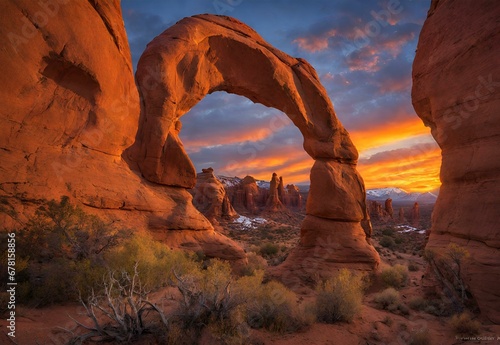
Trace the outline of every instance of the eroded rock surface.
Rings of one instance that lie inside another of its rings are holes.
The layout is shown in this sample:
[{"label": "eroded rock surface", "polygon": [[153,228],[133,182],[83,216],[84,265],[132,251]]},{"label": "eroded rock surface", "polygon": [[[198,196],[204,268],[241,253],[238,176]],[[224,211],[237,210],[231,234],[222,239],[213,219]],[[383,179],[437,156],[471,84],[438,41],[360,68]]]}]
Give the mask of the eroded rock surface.
[{"label": "eroded rock surface", "polygon": [[[360,225],[361,220],[367,229],[369,224],[366,207],[364,183],[356,170],[358,154],[347,133],[337,118],[330,100],[313,67],[304,60],[291,57],[271,46],[249,27],[235,19],[226,16],[198,15],[182,20],[159,35],[148,45],[138,64],[136,78],[144,103],[144,107],[136,142],[130,153],[139,164],[142,174],[150,181],[166,185],[190,188],[195,185],[195,173],[179,141],[175,126],[179,119],[206,95],[216,91],[224,91],[244,96],[251,100],[283,111],[300,130],[304,138],[304,150],[316,160],[311,173],[311,188],[307,202],[307,214],[328,223],[337,247],[343,248],[344,256],[316,257],[312,261],[320,260],[331,268],[343,266],[351,258],[367,271],[377,267],[379,260],[377,253],[366,239],[367,230],[363,231]],[[311,239],[304,241],[310,227],[303,228],[302,241],[296,251],[289,256],[282,268],[304,270],[300,262],[311,256],[318,245],[311,245]],[[356,239],[356,246],[342,242],[351,235]],[[185,173],[181,176],[171,173],[180,166]],[[174,164],[169,158],[171,154],[186,158],[176,160]],[[179,144],[175,147],[166,145],[171,141]],[[345,222],[353,223],[346,228]]]},{"label": "eroded rock surface", "polygon": [[[291,57],[271,46],[245,24],[225,16],[201,15],[183,19],[160,35],[149,44],[138,65],[136,79],[142,99],[141,106],[132,74],[131,59],[118,1],[77,0],[47,9],[42,2],[20,0],[5,2],[1,12],[0,61],[2,72],[0,123],[0,196],[19,212],[15,215],[2,213],[1,220],[3,226],[18,225],[26,208],[34,208],[41,199],[57,199],[62,195],[68,195],[92,212],[136,229],[146,229],[173,246],[193,249],[232,260],[244,259],[244,253],[235,243],[215,232],[206,218],[193,207],[188,189],[196,185],[195,170],[180,141],[181,117],[207,94],[221,90],[245,96],[251,100],[286,112],[304,136],[304,148],[316,161],[311,174],[311,191],[307,204],[308,221],[303,224],[301,243],[282,268],[304,275],[311,262],[325,270],[348,266],[371,270],[378,265],[378,255],[368,242],[360,224],[368,225],[363,181],[355,169],[358,154],[347,133],[336,117],[333,107],[314,69],[304,60]],[[252,208],[252,186],[249,182],[244,202]],[[327,233],[332,241],[320,242],[320,237]],[[315,232],[315,223],[324,230]]]},{"label": "eroded rock surface", "polygon": [[[189,192],[185,189],[151,183],[143,178],[134,162],[124,158],[122,154],[134,141],[140,117],[139,96],[134,79],[130,53],[119,2],[94,0],[50,1],[7,0],[2,2],[0,14],[0,64],[2,69],[0,95],[0,197],[7,212],[0,212],[0,228],[19,227],[44,199],[58,199],[65,194],[88,211],[126,228],[152,231],[156,238],[167,238],[171,246],[196,249],[232,260],[242,260],[245,256],[243,250],[234,242],[216,233],[208,220],[193,206]],[[173,137],[165,141],[165,145],[175,151],[180,145],[175,136],[181,128],[180,123],[172,127]],[[170,159],[182,160],[183,156],[169,155]],[[182,163],[176,172],[182,177]]]},{"label": "eroded rock surface", "polygon": [[[279,211],[284,209],[284,206],[282,202],[284,194],[283,182],[282,178],[278,178],[277,174],[273,173],[270,183],[269,194],[267,198],[266,205],[266,210],[273,212]],[[281,193],[281,198],[279,197]]]},{"label": "eroded rock surface", "polygon": [[421,32],[413,67],[412,103],[417,113],[431,130],[434,137],[442,150],[441,189],[433,212],[432,227],[427,247],[442,253],[451,242],[464,246],[470,254],[463,271],[463,277],[484,316],[496,323],[500,323],[500,227],[500,161],[499,157],[500,137],[500,71],[498,60],[500,53],[498,21],[500,17],[500,4],[495,1],[482,0],[473,2],[465,1],[433,0],[429,13]]},{"label": "eroded rock surface", "polygon": [[197,182],[193,192],[193,203],[197,209],[201,211],[213,224],[217,224],[219,220],[223,219],[227,220],[239,216],[231,204],[223,184],[215,176],[213,168],[209,168],[207,169],[202,169],[202,172],[197,174]]}]

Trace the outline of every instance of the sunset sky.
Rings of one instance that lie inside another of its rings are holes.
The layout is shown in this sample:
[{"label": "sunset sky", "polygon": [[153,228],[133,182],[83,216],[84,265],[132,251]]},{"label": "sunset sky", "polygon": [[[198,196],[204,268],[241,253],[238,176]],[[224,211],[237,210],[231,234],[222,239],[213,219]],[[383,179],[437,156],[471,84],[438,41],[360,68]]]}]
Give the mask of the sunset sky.
[{"label": "sunset sky", "polygon": [[[399,187],[409,191],[428,191],[439,187],[440,150],[411,106],[411,67],[420,31],[431,0],[383,0],[379,1],[351,0],[182,0],[122,0],[122,9],[132,51],[133,60],[135,65],[147,43],[164,30],[184,17],[201,13],[223,14],[235,17],[249,25],[271,44],[290,55],[307,59],[316,70],[333,103],[337,116],[349,132],[360,153],[358,168],[368,188]],[[285,183],[307,184],[313,160],[302,149],[302,137],[299,131],[281,111],[254,103],[243,97],[222,92],[218,92],[206,97],[181,119],[183,124],[181,139],[197,170],[212,166],[217,174],[243,177],[248,174],[260,179],[269,180],[273,171],[283,176]]]}]

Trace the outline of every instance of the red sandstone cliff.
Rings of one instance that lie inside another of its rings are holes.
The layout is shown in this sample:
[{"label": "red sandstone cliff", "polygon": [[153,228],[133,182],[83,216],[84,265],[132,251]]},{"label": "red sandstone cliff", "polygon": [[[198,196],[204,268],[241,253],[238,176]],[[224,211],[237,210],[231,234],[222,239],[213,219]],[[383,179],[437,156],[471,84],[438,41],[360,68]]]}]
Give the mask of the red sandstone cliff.
[{"label": "red sandstone cliff", "polygon": [[462,277],[476,301],[482,313],[493,322],[500,323],[500,226],[500,161],[499,157],[500,137],[500,66],[498,62],[500,54],[500,33],[498,21],[500,14],[500,2],[485,0],[471,1],[433,0],[429,13],[421,32],[413,67],[412,103],[417,113],[431,130],[434,137],[442,150],[442,161],[441,174],[442,186],[433,212],[432,227],[427,247],[441,254],[451,242],[467,248],[471,258],[465,261]]}]

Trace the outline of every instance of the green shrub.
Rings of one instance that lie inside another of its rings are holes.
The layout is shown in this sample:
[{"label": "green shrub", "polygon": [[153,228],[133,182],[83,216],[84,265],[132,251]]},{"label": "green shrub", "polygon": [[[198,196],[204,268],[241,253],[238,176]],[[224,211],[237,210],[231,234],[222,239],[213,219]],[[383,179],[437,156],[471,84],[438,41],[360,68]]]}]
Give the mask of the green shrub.
[{"label": "green shrub", "polygon": [[106,254],[106,261],[110,269],[114,271],[125,271],[130,274],[133,274],[134,266],[138,262],[138,273],[142,283],[153,290],[166,285],[175,280],[173,273],[175,271],[177,275],[182,275],[198,269],[199,264],[195,259],[196,254],[188,254],[179,250],[171,250],[166,245],[154,240],[148,233],[137,233],[129,239],[113,250]]},{"label": "green shrub", "polygon": [[297,298],[295,294],[280,283],[273,281],[262,285],[263,271],[256,271],[255,276],[243,277],[236,282],[234,293],[244,301],[244,309],[247,323],[253,328],[264,328],[274,332],[280,333],[297,331],[313,323],[315,321],[313,312],[308,305],[298,305],[296,300]]},{"label": "green shrub", "polygon": [[275,244],[267,242],[269,243],[266,243],[262,244],[259,251],[261,255],[266,256],[271,256],[276,255],[279,251],[279,246]]},{"label": "green shrub", "polygon": [[383,236],[379,243],[380,243],[380,245],[386,248],[392,249],[395,248],[396,245],[394,239],[391,237],[387,236]]},{"label": "green shrub", "polygon": [[248,252],[250,253],[247,253],[248,264],[244,267],[243,267],[239,273],[244,276],[249,276],[254,275],[256,271],[261,270],[265,270],[268,265],[267,261],[261,256],[253,252]]},{"label": "green shrub", "polygon": [[399,244],[398,245],[404,242],[404,238],[403,237],[398,235],[398,237],[397,235],[394,239],[395,244]]},{"label": "green shrub", "polygon": [[382,235],[386,236],[390,236],[390,237],[394,236],[395,232],[396,231],[392,228],[384,228],[382,231]]},{"label": "green shrub", "polygon": [[467,336],[474,336],[479,334],[481,327],[480,321],[473,320],[470,314],[466,312],[462,312],[464,313],[454,315],[451,319],[450,324],[455,333],[460,335]]},{"label": "green shrub", "polygon": [[362,303],[363,291],[363,287],[362,276],[354,274],[346,269],[342,269],[337,276],[326,281],[318,286],[317,291],[316,311],[318,320],[323,322],[330,323],[341,321],[351,322],[360,309]]},{"label": "green shrub", "polygon": [[378,306],[379,308],[384,309],[391,311],[393,311],[397,310],[398,306],[400,303],[400,296],[398,291],[397,291],[393,288],[388,288],[383,291],[375,295],[374,300],[374,301]]},{"label": "green shrub", "polygon": [[426,308],[428,304],[426,300],[424,298],[420,297],[415,297],[411,299],[408,304],[411,309],[420,311],[425,309]]},{"label": "green shrub", "polygon": [[226,262],[213,259],[206,270],[193,270],[181,276],[176,275],[176,284],[183,297],[179,306],[177,313],[180,324],[185,334],[195,333],[195,338],[199,336],[202,329],[209,325],[213,325],[213,330],[220,329],[227,329],[232,325],[236,325],[232,318],[236,315],[240,302],[236,299],[235,295],[231,293],[230,286],[233,282],[230,265]]},{"label": "green shrub", "polygon": [[383,269],[380,275],[382,280],[386,286],[393,287],[397,289],[405,286],[408,280],[408,267],[398,264],[395,265],[395,266]]},{"label": "green shrub", "polygon": [[104,255],[118,245],[130,235],[128,231],[116,228],[104,222],[96,216],[87,214],[78,207],[70,204],[68,197],[63,196],[59,202],[52,200],[47,202],[38,208],[34,217],[30,218],[26,225],[16,232],[17,255],[19,266],[17,280],[20,285],[19,294],[19,302],[32,304],[38,306],[78,299],[79,294],[85,297],[102,282],[105,264]]}]

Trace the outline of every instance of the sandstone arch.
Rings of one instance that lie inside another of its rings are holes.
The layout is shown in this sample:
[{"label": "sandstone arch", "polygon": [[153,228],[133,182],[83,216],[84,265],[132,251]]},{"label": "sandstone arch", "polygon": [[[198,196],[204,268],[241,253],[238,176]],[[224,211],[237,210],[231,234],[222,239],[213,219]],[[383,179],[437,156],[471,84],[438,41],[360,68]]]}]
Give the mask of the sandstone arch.
[{"label": "sandstone arch", "polygon": [[[374,269],[378,264],[378,255],[367,240],[370,230],[366,212],[364,183],[356,170],[358,154],[347,132],[336,117],[333,107],[314,69],[305,60],[293,58],[271,46],[260,37],[253,29],[230,17],[209,15],[198,15],[181,20],[149,43],[138,64],[136,78],[142,101],[141,117],[135,143],[130,152],[145,178],[152,182],[175,187],[190,188],[194,186],[196,177],[195,170],[181,143],[178,135],[181,128],[179,119],[207,94],[217,91],[239,94],[251,100],[283,111],[300,130],[304,138],[304,149],[315,161],[311,174],[311,187],[307,207],[307,217],[302,225],[301,244],[284,264],[287,271],[299,270],[308,274],[325,268],[318,265],[336,266],[350,264],[359,269]],[[368,225],[364,232],[361,221]]]}]

